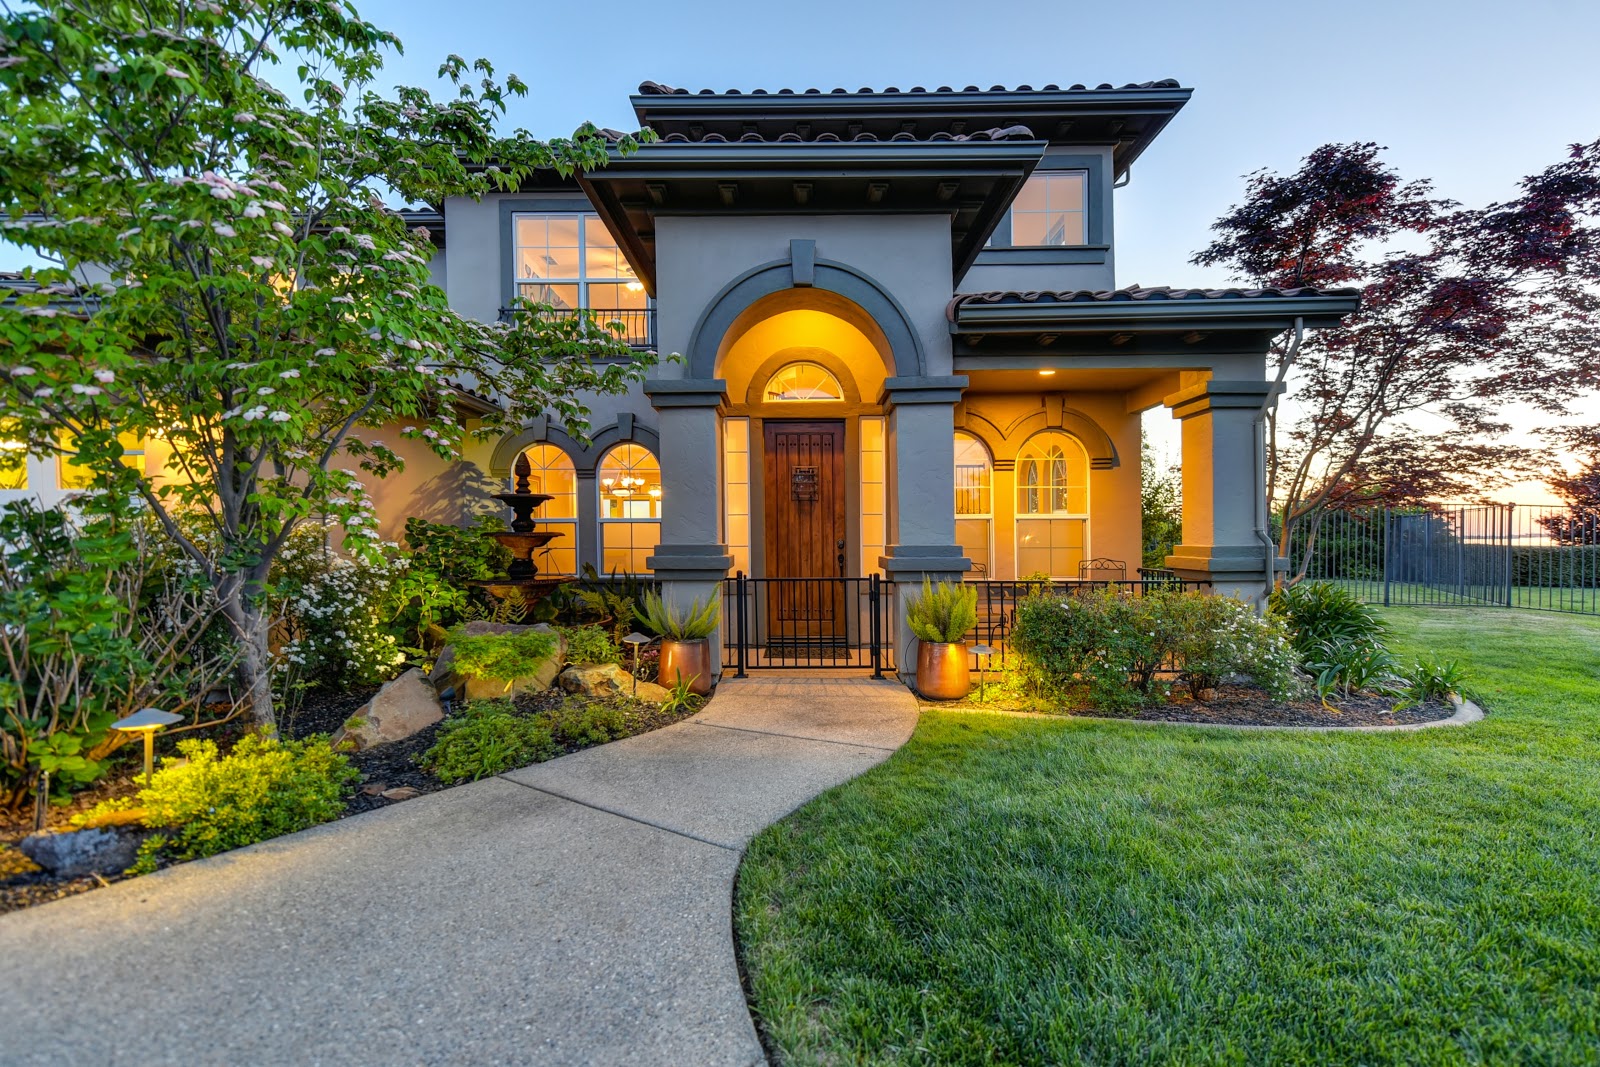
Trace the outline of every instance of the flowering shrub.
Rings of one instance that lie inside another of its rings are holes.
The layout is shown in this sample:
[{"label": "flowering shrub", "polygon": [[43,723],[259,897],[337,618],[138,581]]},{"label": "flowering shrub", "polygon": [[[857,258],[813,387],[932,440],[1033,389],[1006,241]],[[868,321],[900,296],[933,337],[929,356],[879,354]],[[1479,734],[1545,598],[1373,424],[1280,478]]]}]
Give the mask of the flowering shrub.
[{"label": "flowering shrub", "polygon": [[305,525],[294,533],[279,555],[273,575],[278,638],[276,649],[284,696],[311,687],[357,687],[374,685],[392,677],[406,657],[389,624],[385,609],[394,586],[406,574],[407,562],[392,543],[354,557],[335,551],[328,545],[326,529]]},{"label": "flowering shrub", "polygon": [[1021,655],[1023,674],[1032,687],[1058,699],[1070,698],[1076,690],[1085,690],[1090,703],[1107,710],[1127,708],[1170,696],[1173,676],[1197,696],[1216,686],[1227,674],[1247,674],[1278,699],[1291,698],[1298,690],[1293,653],[1281,621],[1259,618],[1248,606],[1236,600],[1197,593],[1155,590],[1135,598],[1110,590],[1099,590],[1080,595],[1027,597],[1019,606],[1010,644]]}]

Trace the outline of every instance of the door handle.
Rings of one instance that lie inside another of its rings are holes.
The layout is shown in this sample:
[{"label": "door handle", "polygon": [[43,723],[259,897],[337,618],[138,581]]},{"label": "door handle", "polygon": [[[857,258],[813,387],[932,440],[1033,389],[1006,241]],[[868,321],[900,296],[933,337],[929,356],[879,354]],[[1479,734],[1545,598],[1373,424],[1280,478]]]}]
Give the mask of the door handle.
[{"label": "door handle", "polygon": [[837,554],[836,558],[840,577],[846,576],[846,564],[845,541],[842,537],[836,540],[836,546]]}]

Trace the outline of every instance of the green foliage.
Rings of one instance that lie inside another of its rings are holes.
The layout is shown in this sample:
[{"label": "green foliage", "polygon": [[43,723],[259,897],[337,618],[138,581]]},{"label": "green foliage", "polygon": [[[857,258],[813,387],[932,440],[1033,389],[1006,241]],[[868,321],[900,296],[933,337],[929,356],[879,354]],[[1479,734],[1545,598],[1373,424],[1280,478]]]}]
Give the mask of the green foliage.
[{"label": "green foliage", "polygon": [[906,613],[909,627],[919,640],[929,643],[960,643],[977,624],[977,589],[964,583],[941,582],[935,588],[925,576],[922,593],[907,604]]},{"label": "green foliage", "polygon": [[668,697],[662,701],[661,710],[671,714],[684,714],[698,710],[705,703],[705,698],[691,691],[692,678],[680,678],[670,688]]},{"label": "green foliage", "polygon": [[449,627],[481,613],[483,607],[478,594],[468,582],[502,576],[511,559],[510,552],[486,534],[506,528],[503,519],[485,514],[466,527],[429,522],[412,516],[405,522],[406,567],[395,579],[390,590],[391,623],[409,645],[420,649],[430,626]]},{"label": "green foliage", "polygon": [[1404,697],[1397,709],[1433,702],[1463,696],[1469,673],[1459,660],[1442,658],[1436,653],[1430,653],[1414,663],[1410,669],[1400,673],[1400,679],[1404,685]]},{"label": "green foliage", "polygon": [[1334,637],[1322,642],[1305,657],[1304,665],[1313,676],[1318,693],[1324,701],[1335,695],[1347,697],[1356,693],[1388,695],[1397,691],[1403,683],[1399,675],[1399,662],[1383,645],[1346,637]]},{"label": "green foliage", "polygon": [[638,576],[615,571],[603,577],[592,564],[585,563],[579,581],[570,590],[567,611],[571,618],[608,628],[614,642],[620,644],[634,626],[638,606],[652,585]]},{"label": "green foliage", "polygon": [[359,775],[342,755],[333,751],[322,736],[288,742],[254,733],[245,735],[224,758],[212,740],[190,739],[177,743],[183,761],[167,760],[138,795],[146,825],[164,831],[160,844],[146,846],[149,854],[184,860],[208,856],[313,826],[338,817],[344,810],[346,798]]},{"label": "green foliage", "polygon": [[619,662],[619,651],[606,630],[598,626],[582,626],[559,629],[567,643],[566,660],[568,664],[582,666]]},{"label": "green foliage", "polygon": [[642,595],[640,604],[635,610],[635,617],[653,633],[672,640],[687,641],[709,638],[716,630],[720,620],[720,597],[717,591],[710,592],[703,601],[693,601],[684,612],[665,602],[660,594],[647,589]]},{"label": "green foliage", "polygon": [[534,674],[539,666],[558,651],[558,639],[555,633],[532,630],[503,634],[468,635],[458,629],[450,633],[450,643],[454,651],[454,669],[467,677],[510,680]]},{"label": "green foliage", "polygon": [[1170,695],[1162,674],[1174,674],[1194,695],[1215,687],[1227,674],[1246,674],[1279,700],[1298,696],[1294,656],[1281,621],[1259,619],[1248,606],[1236,600],[1194,592],[1151,590],[1139,597],[1125,595],[1114,589],[1095,589],[1076,596],[1030,596],[1019,604],[1010,644],[1022,659],[1021,670],[1035,689],[1057,700],[1071,700],[1081,688],[1096,707],[1108,710],[1131,708]]},{"label": "green foliage", "polygon": [[544,715],[556,740],[569,747],[584,747],[607,743],[630,735],[633,731],[625,708],[610,704],[570,699]]},{"label": "green foliage", "polygon": [[296,706],[304,690],[316,687],[343,689],[374,686],[390,679],[405,662],[405,653],[388,622],[394,587],[407,575],[408,563],[385,546],[353,556],[330,547],[335,530],[310,522],[297,526],[276,556],[270,573],[270,599],[277,622],[273,634],[279,697],[288,708]]},{"label": "green foliage", "polygon": [[1269,598],[1268,612],[1286,620],[1295,651],[1304,659],[1311,657],[1325,642],[1340,641],[1380,645],[1389,630],[1374,608],[1360,601],[1340,586],[1327,582],[1302,582],[1274,591]]},{"label": "green foliage", "polygon": [[155,532],[118,508],[116,500],[103,494],[82,500],[72,509],[40,509],[25,500],[8,503],[0,513],[0,685],[0,809],[19,807],[36,787],[37,775],[47,771],[58,796],[95,780],[105,771],[104,756],[126,739],[107,730],[112,722],[144,706],[155,705],[181,712],[194,706],[204,688],[227,671],[232,659],[218,658],[206,643],[207,628],[216,617],[216,601],[177,570],[163,565],[166,546]]},{"label": "green foliage", "polygon": [[[0,12],[0,237],[52,266],[27,272],[38,286],[0,302],[0,421],[37,456],[71,450],[99,487],[139,498],[175,533],[181,511],[200,516],[206,535],[174,541],[214,590],[244,654],[240,664],[257,717],[272,721],[266,586],[274,557],[298,523],[325,519],[343,527],[344,550],[357,555],[377,542],[361,474],[382,477],[404,466],[392,429],[448,462],[458,458],[469,429],[453,401],[456,381],[501,399],[470,430],[493,434],[543,415],[581,435],[588,416],[585,397],[623,393],[657,360],[588,314],[520,314],[504,325],[457,314],[429,272],[436,245],[384,202],[434,203],[516,189],[535,172],[591,170],[637,147],[633,136],[614,144],[590,123],[549,143],[498,128],[510,99],[528,90],[516,77],[497,78],[491,63],[451,57],[439,68],[443,97],[416,86],[381,92],[383,59],[400,42],[332,0],[277,7],[237,0],[178,7],[40,0]],[[168,456],[165,471],[125,465],[123,440],[160,439]]]},{"label": "green foliage", "polygon": [[549,726],[535,718],[517,713],[509,700],[472,702],[441,724],[435,744],[421,756],[419,763],[443,782],[449,784],[491,776],[521,766],[550,759],[560,753]]},{"label": "green foliage", "polygon": [[1158,466],[1147,437],[1141,434],[1141,479],[1140,488],[1141,510],[1142,562],[1146,568],[1163,568],[1167,557],[1181,540],[1182,503],[1180,471],[1173,469],[1163,469]]}]

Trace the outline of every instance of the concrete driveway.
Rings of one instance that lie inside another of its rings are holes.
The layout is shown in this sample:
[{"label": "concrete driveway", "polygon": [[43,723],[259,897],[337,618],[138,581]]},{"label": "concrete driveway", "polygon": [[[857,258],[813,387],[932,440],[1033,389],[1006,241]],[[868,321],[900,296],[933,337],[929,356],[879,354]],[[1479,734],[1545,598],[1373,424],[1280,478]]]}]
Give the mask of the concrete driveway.
[{"label": "concrete driveway", "polygon": [[730,900],[739,857],[750,836],[819,793],[880,763],[910,736],[918,712],[912,696],[896,683],[809,674],[726,682],[705,712],[679,725],[0,918],[0,1064],[364,1064],[756,1064],[764,1060],[740,986],[731,936]]}]

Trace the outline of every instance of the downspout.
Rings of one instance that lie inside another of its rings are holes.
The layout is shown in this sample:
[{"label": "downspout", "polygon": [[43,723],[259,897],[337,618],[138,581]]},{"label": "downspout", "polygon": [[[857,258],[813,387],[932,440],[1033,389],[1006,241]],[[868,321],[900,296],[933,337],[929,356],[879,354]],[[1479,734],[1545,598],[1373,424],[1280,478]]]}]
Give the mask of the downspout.
[{"label": "downspout", "polygon": [[1266,424],[1268,413],[1275,407],[1277,399],[1304,338],[1304,318],[1296,317],[1294,325],[1294,336],[1282,361],[1276,378],[1254,419],[1256,482],[1255,506],[1256,514],[1255,534],[1265,553],[1264,568],[1264,598],[1272,593],[1275,582],[1276,547],[1270,535],[1270,516],[1268,512],[1268,494],[1266,462]]}]

